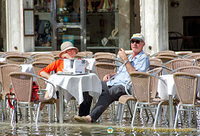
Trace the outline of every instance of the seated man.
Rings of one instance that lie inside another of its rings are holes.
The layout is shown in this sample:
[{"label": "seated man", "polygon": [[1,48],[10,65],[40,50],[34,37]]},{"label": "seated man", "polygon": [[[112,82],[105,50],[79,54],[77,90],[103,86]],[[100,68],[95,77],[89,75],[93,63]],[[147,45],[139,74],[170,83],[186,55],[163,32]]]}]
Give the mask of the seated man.
[{"label": "seated man", "polygon": [[102,83],[102,94],[100,95],[98,100],[95,106],[89,115],[80,117],[81,116],[76,116],[73,118],[77,121],[82,122],[96,122],[96,121],[107,108],[111,103],[118,100],[120,96],[126,94],[125,90],[125,86],[126,84],[130,79],[129,73],[133,71],[138,71],[143,72],[147,70],[150,64],[149,62],[149,58],[147,57],[143,51],[143,48],[145,44],[143,35],[138,33],[133,35],[131,38],[131,45],[132,53],[128,58],[126,55],[124,50],[122,49],[119,50],[118,54],[120,57],[124,62],[125,63],[121,66],[120,66],[116,74],[112,73],[104,76]]},{"label": "seated man", "polygon": [[[61,44],[61,52],[59,53],[59,57],[62,58],[62,59],[59,59],[53,62],[46,67],[42,69],[39,73],[39,75],[43,77],[48,79],[50,76],[50,72],[52,71],[56,71],[56,73],[60,71],[63,72],[64,65],[64,61],[63,59],[70,59],[74,58],[74,56],[78,53],[78,49],[75,47],[74,47],[72,43],[67,41]],[[84,116],[89,114],[90,108],[92,101],[92,97],[87,93],[89,92],[84,92],[83,94],[84,100],[81,104],[79,108],[79,116]],[[49,95],[48,90],[45,95],[45,98],[49,98]],[[59,104],[59,100],[57,98],[57,107],[59,107],[58,104]],[[44,106],[45,105],[41,105],[41,110]],[[58,98],[58,93],[57,96]]]}]

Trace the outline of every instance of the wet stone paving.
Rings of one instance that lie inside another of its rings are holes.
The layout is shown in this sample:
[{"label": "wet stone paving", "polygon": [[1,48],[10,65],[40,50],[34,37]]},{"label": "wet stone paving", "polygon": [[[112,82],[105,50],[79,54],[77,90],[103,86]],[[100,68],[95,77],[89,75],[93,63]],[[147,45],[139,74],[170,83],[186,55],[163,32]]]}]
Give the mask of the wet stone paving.
[{"label": "wet stone paving", "polygon": [[[187,135],[196,136],[200,135],[200,124],[199,120],[200,120],[199,112],[198,111],[196,119],[191,120],[192,124],[188,127],[188,121],[183,119],[183,124],[181,125],[179,121],[177,129],[169,128],[166,120],[163,116],[161,119],[161,122],[157,128],[153,130],[152,123],[152,119],[150,116],[148,122],[145,122],[147,119],[146,115],[142,115],[143,119],[141,119],[139,113],[137,114],[137,118],[135,121],[136,127],[131,129],[131,122],[129,118],[128,112],[126,112],[122,121],[121,125],[113,118],[113,114],[109,107],[103,114],[97,123],[79,123],[73,120],[73,116],[77,114],[72,108],[67,108],[69,109],[65,109],[64,118],[64,123],[60,124],[59,122],[52,121],[51,124],[48,120],[48,113],[46,109],[41,110],[41,115],[39,119],[40,120],[36,126],[34,120],[31,124],[29,117],[25,122],[24,117],[20,118],[17,124],[11,125],[10,117],[2,122],[2,117],[0,117],[1,121],[0,122],[0,136],[26,136],[30,135],[37,136],[64,136],[62,135],[70,136],[74,135],[75,136],[90,136],[115,135],[119,136],[128,135],[135,135],[139,136],[146,135],[152,136],[153,135],[157,136],[158,135],[167,135],[165,136],[172,135],[172,136],[179,135]],[[197,125],[195,122],[197,119]]]}]

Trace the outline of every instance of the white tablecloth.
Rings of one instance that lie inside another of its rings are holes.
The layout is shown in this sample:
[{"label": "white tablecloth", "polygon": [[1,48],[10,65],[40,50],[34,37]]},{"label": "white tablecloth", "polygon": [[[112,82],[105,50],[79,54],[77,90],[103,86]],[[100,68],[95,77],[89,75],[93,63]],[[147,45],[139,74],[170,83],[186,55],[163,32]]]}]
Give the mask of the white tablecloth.
[{"label": "white tablecloth", "polygon": [[176,90],[174,82],[173,75],[171,74],[167,74],[169,75],[163,75],[159,77],[162,79],[159,79],[158,84],[158,95],[161,99],[168,100],[169,96],[170,95],[171,95],[175,96],[176,94]]},{"label": "white tablecloth", "polygon": [[0,62],[6,62],[6,58],[0,58]]},{"label": "white tablecloth", "polygon": [[[90,95],[94,97],[96,97],[100,95],[102,91],[101,81],[100,80],[97,75],[93,73],[88,73],[90,74],[82,75],[62,75],[54,74],[50,76],[49,81],[53,83],[54,83],[57,88],[58,92],[61,88],[62,89],[64,97],[68,102],[71,98],[73,95],[80,105],[83,101],[83,92],[89,92]],[[48,84],[47,85],[46,89],[49,91],[49,96],[52,97],[53,93],[52,86]],[[55,96],[55,95],[53,96],[54,98]]]},{"label": "white tablecloth", "polygon": [[95,60],[95,58],[88,58],[84,59],[88,62],[88,65],[85,67],[93,73],[96,73]]},{"label": "white tablecloth", "polygon": [[[32,64],[20,64],[21,68],[22,68],[21,71],[24,72],[30,73],[34,73]],[[37,72],[36,74],[38,74]]]},{"label": "white tablecloth", "polygon": [[[166,100],[168,100],[170,94],[171,95],[174,97],[176,94],[176,90],[174,81],[173,76],[173,74],[166,74],[168,75],[163,75],[159,77],[162,79],[159,79],[158,84],[158,96],[163,99]],[[199,77],[200,79],[200,74],[197,74],[198,78],[198,90],[200,90],[200,82]],[[198,95],[199,97],[199,92]]]}]

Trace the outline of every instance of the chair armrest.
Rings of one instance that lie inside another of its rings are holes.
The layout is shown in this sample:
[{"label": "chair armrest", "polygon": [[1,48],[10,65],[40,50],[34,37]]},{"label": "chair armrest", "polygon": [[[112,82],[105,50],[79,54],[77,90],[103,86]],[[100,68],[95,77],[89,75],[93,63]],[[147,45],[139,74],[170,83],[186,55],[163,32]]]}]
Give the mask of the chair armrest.
[{"label": "chair armrest", "polygon": [[126,94],[129,95],[133,95],[131,94],[130,94],[128,90],[130,90],[128,89],[132,86],[131,83],[133,82],[129,81],[126,83],[125,90]]},{"label": "chair armrest", "polygon": [[54,84],[48,80],[47,79],[35,74],[32,74],[33,76],[41,79],[50,84],[53,88],[53,95],[51,96],[54,96],[56,91],[56,88]]}]

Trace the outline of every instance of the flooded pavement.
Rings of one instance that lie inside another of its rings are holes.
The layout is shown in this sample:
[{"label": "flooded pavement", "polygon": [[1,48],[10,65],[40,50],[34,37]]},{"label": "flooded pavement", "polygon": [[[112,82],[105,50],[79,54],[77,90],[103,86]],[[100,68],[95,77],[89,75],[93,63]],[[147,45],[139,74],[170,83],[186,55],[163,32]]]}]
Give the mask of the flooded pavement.
[{"label": "flooded pavement", "polygon": [[[28,122],[24,122],[24,119],[19,120],[19,121],[16,125],[12,126],[11,127],[10,120],[3,121],[0,121],[0,136],[30,136],[28,135],[37,136],[91,136],[97,136],[108,135],[115,136],[113,135],[120,136],[131,135],[135,135],[139,136],[146,135],[152,136],[153,135],[157,136],[158,135],[166,136],[171,135],[171,136],[180,135],[200,136],[199,126],[200,126],[197,122],[197,126],[193,123],[189,129],[187,126],[187,121],[185,121],[185,125],[182,126],[182,128],[178,127],[176,130],[168,128],[166,124],[167,123],[162,120],[161,122],[161,126],[156,129],[152,129],[152,120],[151,120],[147,123],[143,124],[140,118],[136,119],[136,123],[138,127],[137,127],[133,129],[130,127],[130,123],[129,119],[124,118],[123,122],[121,127],[118,122],[112,121],[110,112],[108,109],[102,116],[100,121],[96,123],[80,123],[76,122],[72,119],[75,114],[71,111],[73,110],[65,110],[64,123],[62,124],[55,122],[49,123],[48,119],[48,115],[45,111],[41,113],[40,121],[37,126],[34,122],[32,123]],[[200,120],[199,116],[197,116],[197,120]]]},{"label": "flooded pavement", "polygon": [[190,135],[192,136],[200,134],[197,130],[188,128],[186,129],[177,129],[175,133],[173,129],[161,128],[156,129],[158,130],[154,130],[151,128],[145,127],[137,128],[132,132],[131,133],[131,128],[128,126],[121,128],[114,124],[105,123],[101,124],[97,123],[93,124],[89,124],[71,123],[65,123],[61,124],[57,123],[39,123],[38,125],[27,123],[29,124],[20,123],[13,127],[8,123],[10,122],[1,122],[0,125],[0,135],[5,136],[5,135],[10,136],[26,136],[30,135],[37,136],[43,136],[41,135],[48,136],[54,136],[58,135],[60,136],[67,135],[72,136],[70,135],[79,136],[92,136],[113,135],[142,135],[171,135]]}]

